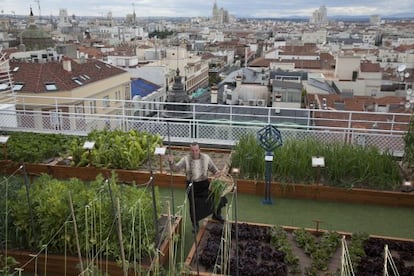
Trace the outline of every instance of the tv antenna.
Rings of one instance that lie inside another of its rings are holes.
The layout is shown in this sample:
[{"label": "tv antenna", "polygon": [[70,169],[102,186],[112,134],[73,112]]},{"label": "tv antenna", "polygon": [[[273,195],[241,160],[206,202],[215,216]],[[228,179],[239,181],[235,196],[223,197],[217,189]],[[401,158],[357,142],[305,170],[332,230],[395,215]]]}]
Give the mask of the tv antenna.
[{"label": "tv antenna", "polygon": [[397,71],[400,73],[404,72],[406,69],[406,65],[404,64],[402,64],[397,67]]},{"label": "tv antenna", "polygon": [[410,88],[409,87],[406,91],[406,102],[405,107],[408,109],[413,109],[414,107],[414,91]]},{"label": "tv antenna", "polygon": [[136,23],[136,18],[135,7],[135,3],[132,3],[133,11],[133,24],[135,27]]},{"label": "tv antenna", "polygon": [[[404,64],[402,64],[397,67],[397,73],[400,78],[400,84],[404,84],[405,80],[409,78],[410,74],[409,72],[406,72],[407,66]],[[405,83],[405,91],[407,88],[407,83]]]},{"label": "tv antenna", "polygon": [[41,11],[40,4],[40,0],[34,0],[34,3],[35,1],[38,5],[39,20],[40,22],[41,16]]}]

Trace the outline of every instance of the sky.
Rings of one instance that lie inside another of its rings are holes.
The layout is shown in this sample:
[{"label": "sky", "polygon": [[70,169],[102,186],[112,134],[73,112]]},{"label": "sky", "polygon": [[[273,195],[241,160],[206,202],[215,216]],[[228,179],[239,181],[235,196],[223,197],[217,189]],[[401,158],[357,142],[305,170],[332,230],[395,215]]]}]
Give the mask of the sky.
[{"label": "sky", "polygon": [[[39,5],[40,7],[40,16],[48,16],[52,15],[57,16],[62,8],[66,9],[69,15],[84,16],[106,16],[110,11],[114,17],[125,17],[126,14],[132,14],[134,9],[138,17],[158,16],[169,17],[195,17],[200,16],[207,17],[211,17],[214,0],[92,0],[0,0],[0,13],[5,14],[28,15],[31,7],[35,16],[39,15]],[[323,1],[311,0],[287,0],[283,1],[271,0],[216,0],[218,8],[222,8],[228,11],[232,15],[237,17],[278,18],[297,16],[304,17],[310,17],[320,6],[325,5],[327,9],[328,17],[341,15],[350,16],[368,16],[376,14],[384,17],[401,13],[414,15],[414,0],[400,0],[396,1],[386,0],[327,0]]]}]

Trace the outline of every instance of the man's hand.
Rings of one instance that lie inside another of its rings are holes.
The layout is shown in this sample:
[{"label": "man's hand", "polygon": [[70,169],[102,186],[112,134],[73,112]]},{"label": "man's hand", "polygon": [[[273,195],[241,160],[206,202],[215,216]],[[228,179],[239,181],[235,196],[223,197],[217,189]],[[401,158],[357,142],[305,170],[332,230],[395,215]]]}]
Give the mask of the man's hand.
[{"label": "man's hand", "polygon": [[219,177],[223,175],[223,172],[219,170],[220,171],[217,171],[214,175],[215,177]]}]

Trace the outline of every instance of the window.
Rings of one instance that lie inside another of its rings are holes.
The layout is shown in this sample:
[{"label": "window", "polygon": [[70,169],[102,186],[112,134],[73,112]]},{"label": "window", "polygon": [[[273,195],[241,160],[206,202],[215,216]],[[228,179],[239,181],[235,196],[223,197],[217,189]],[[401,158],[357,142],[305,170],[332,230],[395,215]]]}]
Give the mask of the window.
[{"label": "window", "polygon": [[277,99],[277,97],[280,97],[281,100],[278,101],[285,102],[300,102],[301,100],[301,93],[300,91],[296,91],[285,89],[280,89],[275,95],[275,102]]},{"label": "window", "polygon": [[83,104],[76,104],[75,107],[75,113],[79,114],[83,114],[84,112],[83,108]]},{"label": "window", "polygon": [[73,76],[72,80],[79,85],[83,85],[83,83],[78,79],[80,78],[74,77]]},{"label": "window", "polygon": [[110,105],[109,100],[109,96],[105,96],[103,99],[102,105],[104,106],[102,107],[109,107]]},{"label": "window", "polygon": [[16,91],[21,91],[24,86],[24,83],[20,82],[16,82],[13,87],[13,90]]},{"label": "window", "polygon": [[53,82],[49,82],[44,84],[45,85],[45,89],[48,91],[54,91],[58,90],[58,89],[55,83]]},{"label": "window", "polygon": [[7,90],[9,86],[8,85],[7,83],[0,83],[0,91],[2,91]]},{"label": "window", "polygon": [[91,114],[95,114],[96,112],[96,101],[91,101],[89,104],[90,112]]},{"label": "window", "polygon": [[126,87],[125,85],[125,92],[124,90],[125,100],[130,100],[131,98],[130,88],[128,84]]}]

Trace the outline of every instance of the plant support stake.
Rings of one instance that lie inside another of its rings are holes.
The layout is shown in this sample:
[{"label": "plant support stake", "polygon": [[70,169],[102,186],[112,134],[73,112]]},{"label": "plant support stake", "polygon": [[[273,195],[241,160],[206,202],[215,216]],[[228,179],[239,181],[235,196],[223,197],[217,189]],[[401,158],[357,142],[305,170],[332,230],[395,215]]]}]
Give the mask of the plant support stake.
[{"label": "plant support stake", "polygon": [[152,168],[151,164],[150,147],[149,142],[148,144],[147,153],[148,163],[150,174],[150,183],[152,196],[153,210],[154,219],[155,235],[155,244],[158,245],[159,241],[158,222],[157,212],[157,208],[155,194],[154,180]]},{"label": "plant support stake", "polygon": [[[170,187],[172,202],[172,213],[175,217],[175,201],[174,197],[173,182],[173,173],[171,169],[170,170]],[[169,123],[167,120],[167,129],[168,147],[168,155],[171,156],[171,147],[170,134],[170,130]]]},{"label": "plant support stake", "polygon": [[78,230],[75,214],[71,194],[69,191],[69,201],[71,209],[71,213],[73,221],[74,227],[75,238],[76,240],[77,250],[80,266],[82,273],[84,270],[82,258],[79,241],[79,238],[77,228]]},{"label": "plant support stake", "polygon": [[116,203],[117,203],[116,207],[117,211],[118,236],[120,245],[120,250],[122,262],[122,265],[124,276],[127,276],[128,274],[128,269],[126,265],[125,254],[123,244],[122,229],[122,225],[120,207],[120,201],[118,197]]},{"label": "plant support stake", "polygon": [[31,227],[33,238],[35,237],[34,220],[31,201],[30,196],[30,187],[29,183],[26,168],[24,163],[22,166],[26,191],[26,196],[27,198],[29,211],[31,223]]}]

